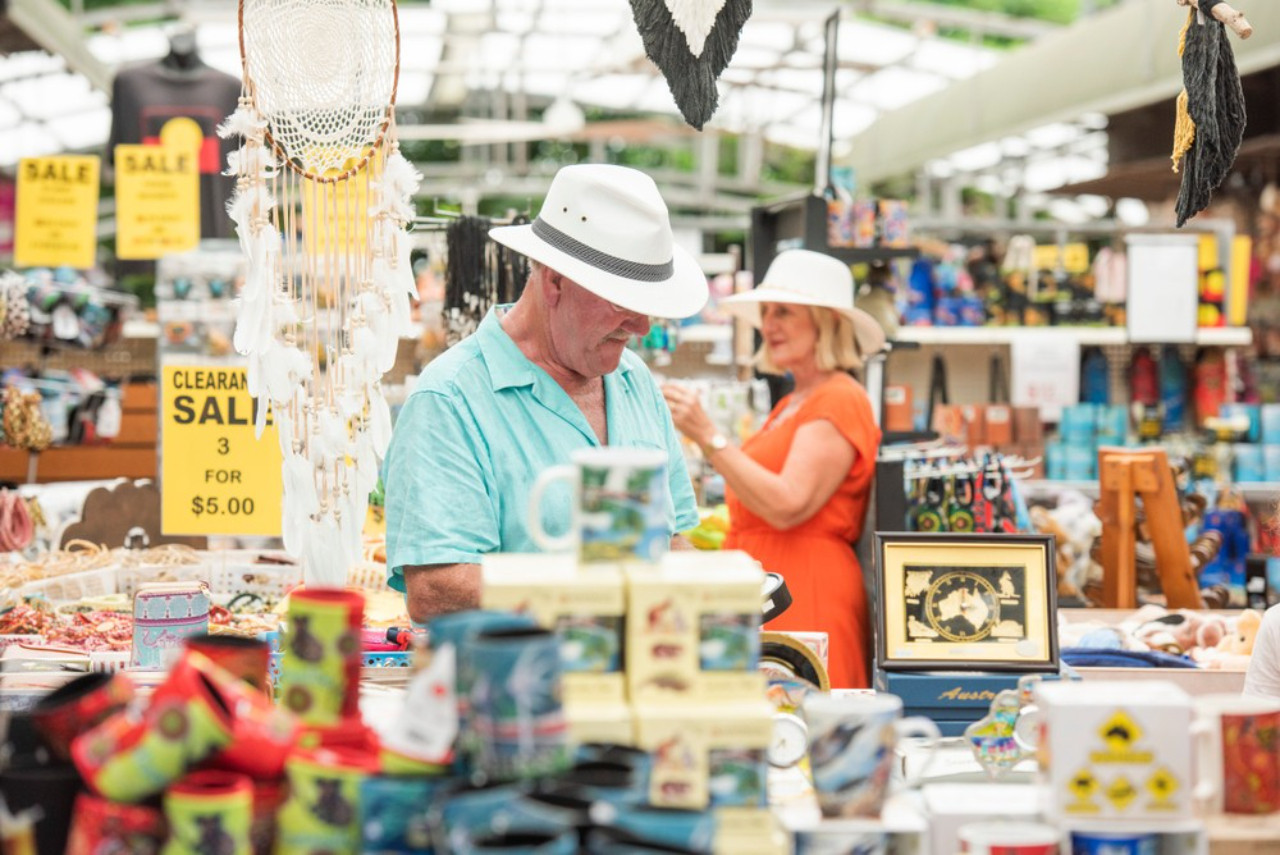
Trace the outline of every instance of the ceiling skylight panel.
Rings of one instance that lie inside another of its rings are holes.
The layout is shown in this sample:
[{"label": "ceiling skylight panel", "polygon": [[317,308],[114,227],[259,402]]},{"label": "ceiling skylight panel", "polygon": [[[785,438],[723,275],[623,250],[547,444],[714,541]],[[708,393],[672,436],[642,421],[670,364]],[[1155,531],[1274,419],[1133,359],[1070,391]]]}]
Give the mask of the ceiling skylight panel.
[{"label": "ceiling skylight panel", "polygon": [[850,90],[841,93],[858,101],[872,105],[883,111],[892,110],[946,87],[949,81],[938,76],[899,67],[889,67],[867,76]]},{"label": "ceiling skylight panel", "polygon": [[837,54],[841,60],[881,66],[899,62],[916,50],[919,40],[908,32],[883,26],[856,21],[844,20],[840,25]]},{"label": "ceiling skylight panel", "polygon": [[0,166],[12,166],[22,158],[43,156],[57,153],[61,150],[58,141],[42,126],[29,121],[13,129],[0,132]]},{"label": "ceiling skylight panel", "polygon": [[81,113],[77,113],[51,120],[47,124],[48,130],[59,142],[61,148],[69,150],[82,150],[98,148],[105,145],[109,135],[112,118],[111,110],[104,106]]}]

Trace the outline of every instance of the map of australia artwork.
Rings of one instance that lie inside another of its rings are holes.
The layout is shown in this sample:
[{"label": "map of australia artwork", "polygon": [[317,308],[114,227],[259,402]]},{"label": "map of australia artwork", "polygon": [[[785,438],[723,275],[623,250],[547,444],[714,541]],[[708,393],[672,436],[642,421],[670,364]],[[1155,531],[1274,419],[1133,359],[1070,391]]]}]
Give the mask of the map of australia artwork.
[{"label": "map of australia artwork", "polygon": [[1026,568],[1022,565],[990,566],[953,566],[908,564],[904,569],[905,641],[916,643],[947,643],[1016,644],[1028,638],[1026,606]]}]

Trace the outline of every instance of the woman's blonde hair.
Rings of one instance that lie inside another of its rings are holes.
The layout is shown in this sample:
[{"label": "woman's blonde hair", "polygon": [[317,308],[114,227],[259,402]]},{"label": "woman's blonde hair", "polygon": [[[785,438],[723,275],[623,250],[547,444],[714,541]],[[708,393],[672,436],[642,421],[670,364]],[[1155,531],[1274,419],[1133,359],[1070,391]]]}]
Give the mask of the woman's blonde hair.
[{"label": "woman's blonde hair", "polygon": [[[817,339],[815,345],[815,355],[816,367],[821,371],[858,371],[864,366],[864,357],[858,344],[853,323],[848,317],[829,308],[820,306],[808,306],[809,311],[817,329]],[[754,364],[760,373],[780,375],[787,373],[773,362],[767,343],[763,343],[755,355]]]}]

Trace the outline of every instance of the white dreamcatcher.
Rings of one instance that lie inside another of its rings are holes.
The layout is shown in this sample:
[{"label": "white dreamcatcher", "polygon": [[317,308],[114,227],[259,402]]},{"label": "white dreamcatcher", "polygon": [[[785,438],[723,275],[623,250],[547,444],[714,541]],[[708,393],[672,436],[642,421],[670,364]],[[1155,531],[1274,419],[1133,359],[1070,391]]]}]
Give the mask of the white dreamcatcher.
[{"label": "white dreamcatcher", "polygon": [[406,227],[415,214],[412,199],[422,178],[399,152],[395,134],[394,109],[399,67],[399,26],[394,0],[239,0],[239,30],[245,86],[237,109],[219,131],[225,137],[240,136],[242,145],[229,158],[229,173],[237,178],[237,190],[228,208],[249,265],[239,304],[234,346],[248,357],[248,388],[259,399],[257,431],[261,437],[270,403],[284,456],[283,538],[287,551],[301,559],[307,584],[342,586],[349,566],[359,560],[367,502],[391,434],[391,414],[381,388],[381,376],[394,365],[399,339],[410,329],[410,297],[416,293]]}]

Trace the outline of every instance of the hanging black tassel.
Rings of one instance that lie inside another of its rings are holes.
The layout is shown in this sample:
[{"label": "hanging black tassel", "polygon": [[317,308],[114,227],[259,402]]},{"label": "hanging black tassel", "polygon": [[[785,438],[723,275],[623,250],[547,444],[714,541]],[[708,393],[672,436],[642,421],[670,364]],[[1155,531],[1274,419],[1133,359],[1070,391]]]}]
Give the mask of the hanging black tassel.
[{"label": "hanging black tassel", "polygon": [[490,222],[487,218],[463,216],[448,225],[446,234],[447,250],[445,299],[443,309],[446,333],[446,346],[452,346],[473,333],[493,303],[493,291],[489,273],[488,252]]},{"label": "hanging black tassel", "polygon": [[633,15],[647,55],[663,73],[676,104],[687,122],[700,131],[713,115],[718,105],[717,79],[736,51],[741,31],[752,12],[752,0],[631,0]]},{"label": "hanging black tassel", "polygon": [[1179,117],[1175,140],[1174,169],[1182,169],[1182,180],[1175,211],[1178,228],[1208,206],[1214,193],[1222,184],[1231,170],[1243,139],[1246,122],[1244,93],[1225,26],[1208,14],[1219,0],[1201,0],[1202,25],[1197,19],[1197,10],[1193,7],[1183,33],[1182,64],[1185,91],[1179,98]]}]

